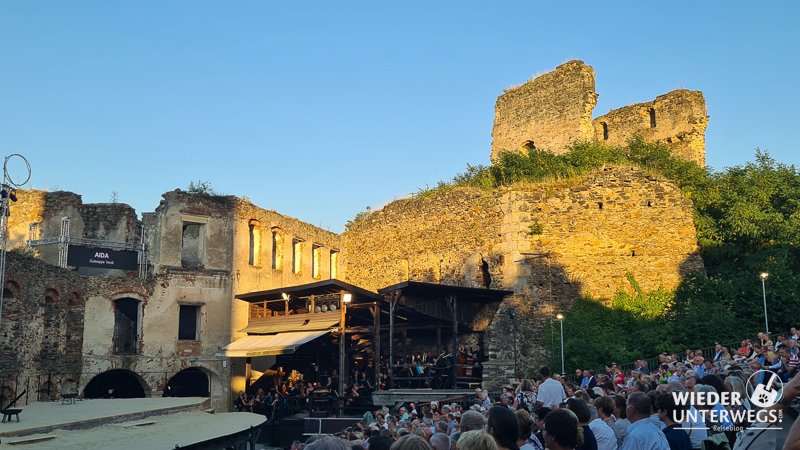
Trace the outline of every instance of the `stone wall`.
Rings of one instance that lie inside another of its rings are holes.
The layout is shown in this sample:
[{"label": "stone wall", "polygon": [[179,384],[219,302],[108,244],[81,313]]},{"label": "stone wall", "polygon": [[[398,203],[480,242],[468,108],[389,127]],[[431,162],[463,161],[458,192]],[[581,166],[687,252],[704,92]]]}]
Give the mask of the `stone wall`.
[{"label": "stone wall", "polygon": [[680,157],[705,166],[705,142],[704,135],[708,120],[704,98],[700,91],[678,90],[659,96],[653,101],[620,108],[592,120],[592,112],[597,102],[593,68],[580,61],[571,61],[557,67],[555,71],[539,76],[499,96],[496,103],[491,158],[494,162],[501,151],[525,153],[531,148],[550,151],[557,154],[564,153],[569,145],[577,140],[589,141],[594,140],[614,145],[623,145],[637,133],[648,142],[663,142]]},{"label": "stone wall", "polygon": [[517,321],[518,333],[517,348],[520,371],[524,373],[538,361],[544,361],[541,330],[544,320],[553,317],[562,304],[567,306],[583,291],[601,299],[609,299],[625,279],[626,272],[632,272],[644,289],[654,289],[662,284],[669,289],[676,287],[683,274],[704,269],[698,251],[690,201],[684,198],[674,184],[632,167],[610,167],[578,180],[516,188],[503,188],[491,193],[472,189],[459,189],[437,193],[425,198],[396,201],[373,213],[354,230],[343,234],[347,264],[347,281],[373,290],[407,280],[434,282],[461,286],[511,289],[517,294],[502,303],[489,326],[486,338],[488,355],[496,361],[513,361],[513,348],[506,311],[512,307],[518,311]]},{"label": "stone wall", "polygon": [[705,166],[705,139],[704,135],[708,122],[705,101],[702,92],[682,89],[659,96],[652,102],[641,103],[613,110],[603,116],[596,118],[593,122],[595,130],[595,139],[613,145],[623,145],[636,134],[640,135],[648,142],[657,142],[664,143],[677,155],[684,159],[697,162],[701,166]]},{"label": "stone wall", "polygon": [[591,140],[594,134],[592,126],[592,112],[597,101],[593,68],[580,61],[574,60],[557,67],[555,71],[539,76],[499,96],[496,103],[491,158],[493,162],[501,151],[524,151],[526,145],[559,153],[575,140]]}]

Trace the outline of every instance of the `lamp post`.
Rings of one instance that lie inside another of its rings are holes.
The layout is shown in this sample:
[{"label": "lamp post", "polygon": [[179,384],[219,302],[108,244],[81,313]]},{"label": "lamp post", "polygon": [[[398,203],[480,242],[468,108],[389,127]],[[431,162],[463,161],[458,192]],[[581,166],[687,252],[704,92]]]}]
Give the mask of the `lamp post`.
[{"label": "lamp post", "polygon": [[[0,321],[2,318],[2,308],[3,304],[2,293],[5,287],[6,256],[8,244],[9,201],[17,202],[16,188],[20,188],[30,180],[31,172],[30,163],[21,155],[17,154],[13,154],[6,157],[4,162],[2,183],[0,183],[0,288]],[[25,165],[27,171],[27,175],[18,179],[12,178],[9,174],[8,168],[9,162],[13,157],[18,157]]]},{"label": "lamp post", "polygon": [[764,304],[765,319],[766,333],[769,334],[769,329],[767,313],[766,293],[765,290],[765,281],[768,277],[768,273],[763,271],[760,275],[760,276],[762,283],[763,300]]},{"label": "lamp post", "polygon": [[339,381],[338,385],[340,400],[338,411],[338,416],[342,418],[343,412],[343,407],[342,400],[345,396],[344,390],[345,386],[346,369],[346,353],[345,340],[346,318],[346,310],[347,304],[351,302],[352,298],[352,294],[343,291],[340,293],[341,305],[341,313],[340,326],[341,330],[339,340]]},{"label": "lamp post", "polygon": [[563,320],[564,316],[562,314],[558,314],[556,318],[560,321],[561,335],[561,370],[562,376],[565,372],[564,355],[564,347],[563,326]]}]

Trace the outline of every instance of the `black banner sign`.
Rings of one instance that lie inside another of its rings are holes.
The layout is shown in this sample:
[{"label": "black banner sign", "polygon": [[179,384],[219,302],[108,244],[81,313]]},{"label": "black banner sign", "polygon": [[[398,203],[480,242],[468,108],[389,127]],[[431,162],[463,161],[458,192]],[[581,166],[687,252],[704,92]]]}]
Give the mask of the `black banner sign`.
[{"label": "black banner sign", "polygon": [[76,246],[69,245],[67,263],[71,266],[104,268],[107,269],[134,270],[138,269],[138,252],[132,251],[115,251],[106,249]]}]

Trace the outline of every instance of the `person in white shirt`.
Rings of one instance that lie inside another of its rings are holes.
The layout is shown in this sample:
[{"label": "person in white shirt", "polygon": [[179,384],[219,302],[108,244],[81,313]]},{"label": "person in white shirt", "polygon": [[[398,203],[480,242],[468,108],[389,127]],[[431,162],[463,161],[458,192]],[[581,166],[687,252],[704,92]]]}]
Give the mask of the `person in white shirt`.
[{"label": "person in white shirt", "polygon": [[589,423],[589,427],[595,436],[598,450],[615,450],[618,448],[615,434],[611,427],[598,417],[597,408],[593,405],[588,405],[589,412],[591,418]]},{"label": "person in white shirt", "polygon": [[554,404],[558,405],[566,400],[566,395],[562,385],[557,381],[551,378],[551,373],[549,368],[545,366],[539,371],[543,381],[539,387],[537,395],[537,409],[543,407],[550,407]]}]

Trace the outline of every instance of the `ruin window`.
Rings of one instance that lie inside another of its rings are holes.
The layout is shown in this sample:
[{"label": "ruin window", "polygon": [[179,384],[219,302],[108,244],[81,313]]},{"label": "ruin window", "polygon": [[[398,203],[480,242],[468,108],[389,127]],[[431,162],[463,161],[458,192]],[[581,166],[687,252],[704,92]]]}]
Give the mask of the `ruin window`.
[{"label": "ruin window", "polygon": [[536,147],[534,141],[530,140],[527,140],[524,144],[523,142],[522,148],[527,151],[537,150],[536,149]]},{"label": "ruin window", "polygon": [[650,107],[649,112],[650,126],[651,128],[655,128],[656,126],[656,116],[655,109]]},{"label": "ruin window", "polygon": [[261,232],[258,220],[250,220],[249,225],[249,265],[254,266],[260,266],[261,240]]},{"label": "ruin window", "polygon": [[181,267],[193,269],[202,268],[205,257],[205,224],[192,221],[188,221],[184,220],[182,225],[181,260]]},{"label": "ruin window", "polygon": [[200,306],[196,305],[179,305],[179,317],[178,340],[199,340],[200,320]]},{"label": "ruin window", "polygon": [[318,244],[312,244],[312,277],[316,278],[320,277],[320,273],[322,246]]},{"label": "ruin window", "polygon": [[603,138],[604,140],[608,140],[609,138],[609,132],[607,123],[603,122],[601,122],[603,133]]},{"label": "ruin window", "polygon": [[301,274],[302,270],[302,257],[303,245],[304,241],[300,238],[294,238],[292,244],[292,273]]},{"label": "ruin window", "polygon": [[113,342],[114,354],[137,354],[138,347],[139,301],[131,298],[122,298],[114,301],[114,310],[115,318]]},{"label": "ruin window", "polygon": [[275,226],[272,230],[272,269],[282,269],[283,261],[283,234],[281,229]]},{"label": "ruin window", "polygon": [[333,279],[337,278],[338,273],[339,251],[333,248],[330,252],[330,278]]}]

